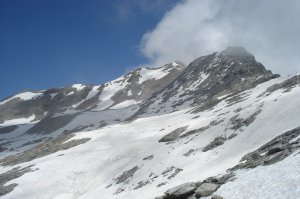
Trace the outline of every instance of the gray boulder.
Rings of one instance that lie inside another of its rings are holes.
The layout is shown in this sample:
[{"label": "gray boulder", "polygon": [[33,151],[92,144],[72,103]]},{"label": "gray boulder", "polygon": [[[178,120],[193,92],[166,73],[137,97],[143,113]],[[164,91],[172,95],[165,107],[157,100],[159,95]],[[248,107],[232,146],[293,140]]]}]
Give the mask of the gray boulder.
[{"label": "gray boulder", "polygon": [[189,196],[193,194],[197,188],[196,184],[194,183],[185,183],[170,189],[165,192],[165,196],[164,199],[184,199]]},{"label": "gray boulder", "polygon": [[219,185],[218,184],[210,183],[204,183],[200,185],[195,192],[197,197],[205,197],[210,195],[216,191],[219,187]]}]

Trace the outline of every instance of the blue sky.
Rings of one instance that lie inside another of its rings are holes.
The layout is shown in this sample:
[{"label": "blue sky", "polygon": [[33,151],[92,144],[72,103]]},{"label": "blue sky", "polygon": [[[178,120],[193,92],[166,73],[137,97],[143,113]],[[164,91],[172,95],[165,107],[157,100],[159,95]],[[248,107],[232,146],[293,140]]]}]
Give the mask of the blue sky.
[{"label": "blue sky", "polygon": [[166,11],[173,7],[177,1],[169,0],[89,0],[0,0],[0,67],[1,71],[0,86],[0,99],[24,90],[44,89],[69,85],[75,83],[86,83],[99,84],[113,79],[121,75],[129,69],[148,61],[140,51],[139,46],[143,35],[154,28]]},{"label": "blue sky", "polygon": [[178,60],[187,64],[197,57],[222,50],[229,46],[242,46],[256,57],[266,68],[282,75],[300,73],[300,28],[299,24],[300,12],[300,0],[294,0],[285,1],[279,0],[251,0],[245,1],[225,0],[0,0],[0,99],[24,90],[35,90],[66,86],[76,83],[83,83],[100,84],[115,79],[129,70],[141,65],[158,67],[171,61]]}]

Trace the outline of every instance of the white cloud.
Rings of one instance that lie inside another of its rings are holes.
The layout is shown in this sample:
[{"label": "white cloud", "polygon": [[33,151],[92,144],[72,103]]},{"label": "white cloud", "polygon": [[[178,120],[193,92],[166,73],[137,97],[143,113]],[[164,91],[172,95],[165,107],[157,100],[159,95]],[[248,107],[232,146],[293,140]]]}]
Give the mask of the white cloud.
[{"label": "white cloud", "polygon": [[219,51],[229,46],[236,45],[243,46],[250,52],[256,56],[257,60],[261,62],[269,69],[281,74],[300,72],[300,25],[298,20],[300,19],[300,0],[291,0],[287,1],[281,0],[198,0],[185,0],[178,4],[171,10],[167,12],[155,29],[149,32],[144,35],[141,44],[141,51],[150,61],[150,65],[161,65],[169,62],[175,59],[188,63],[195,58],[215,51]]}]

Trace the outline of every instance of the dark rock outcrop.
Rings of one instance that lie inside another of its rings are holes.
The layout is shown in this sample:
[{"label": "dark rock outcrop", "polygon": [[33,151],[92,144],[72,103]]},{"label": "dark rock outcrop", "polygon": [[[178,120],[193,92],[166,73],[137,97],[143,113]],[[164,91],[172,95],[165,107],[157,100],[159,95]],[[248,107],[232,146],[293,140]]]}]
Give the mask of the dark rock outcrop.
[{"label": "dark rock outcrop", "polygon": [[124,183],[131,178],[132,178],[132,177],[139,168],[140,167],[137,166],[133,167],[133,168],[123,172],[122,174],[115,179],[116,184]]},{"label": "dark rock outcrop", "polygon": [[221,136],[216,138],[206,146],[204,147],[202,151],[205,152],[213,149],[219,146],[224,144],[227,139],[228,138],[224,137]]},{"label": "dark rock outcrop", "polygon": [[165,192],[165,196],[162,197],[165,199],[183,199],[190,195],[194,193],[194,192],[197,188],[196,184],[194,183],[185,183],[181,185],[180,185],[168,190]]},{"label": "dark rock outcrop", "polygon": [[197,197],[205,197],[210,195],[215,192],[218,188],[219,186],[218,184],[210,183],[204,183],[200,185],[195,192]]},{"label": "dark rock outcrop", "polygon": [[[254,168],[260,165],[265,166],[278,162],[284,159],[295,152],[295,151],[300,149],[300,127],[297,127],[278,136],[273,139],[254,151],[245,155],[241,160],[239,164],[227,170],[227,173],[221,176],[216,176],[210,177],[202,181],[191,183],[196,185],[196,189],[190,189],[194,190],[186,193],[190,193],[180,198],[181,199],[196,199],[208,196],[214,193],[219,187],[228,182],[234,180],[235,172],[236,170],[248,168]],[[222,197],[213,195],[210,199],[222,199]],[[163,196],[160,197],[163,199],[168,199],[167,193]],[[177,190],[174,188],[168,190]]]},{"label": "dark rock outcrop", "polygon": [[170,142],[174,141],[179,138],[182,133],[189,127],[187,126],[183,126],[185,127],[181,127],[174,130],[163,137],[158,141],[160,142]]}]

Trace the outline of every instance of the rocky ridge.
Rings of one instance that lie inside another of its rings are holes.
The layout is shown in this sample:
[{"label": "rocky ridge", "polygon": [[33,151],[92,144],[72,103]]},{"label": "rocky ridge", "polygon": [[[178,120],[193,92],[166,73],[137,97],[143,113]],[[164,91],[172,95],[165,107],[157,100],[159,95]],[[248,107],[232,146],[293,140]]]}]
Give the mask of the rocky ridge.
[{"label": "rocky ridge", "polygon": [[252,88],[259,84],[280,76],[277,74],[273,74],[260,63],[256,61],[254,56],[241,47],[230,47],[219,53],[216,53],[198,58],[188,65],[177,79],[170,84],[164,89],[154,94],[146,103],[142,105],[140,109],[133,117],[139,117],[140,114],[148,114],[153,113],[157,114],[161,112],[165,113],[174,111],[187,106],[203,106],[203,104],[212,103],[213,106],[223,97],[236,94],[248,89]]}]

